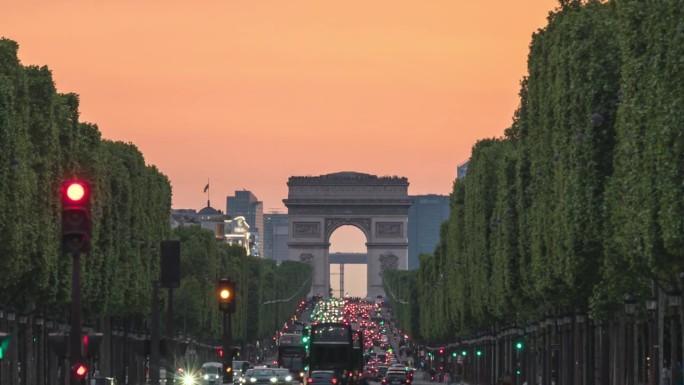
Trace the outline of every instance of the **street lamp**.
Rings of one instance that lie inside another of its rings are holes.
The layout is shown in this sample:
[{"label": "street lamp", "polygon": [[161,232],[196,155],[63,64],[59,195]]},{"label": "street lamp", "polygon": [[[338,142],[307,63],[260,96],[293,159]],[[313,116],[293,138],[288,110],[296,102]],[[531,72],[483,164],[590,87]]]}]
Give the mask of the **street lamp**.
[{"label": "street lamp", "polygon": [[669,306],[673,308],[676,312],[680,305],[681,291],[677,289],[675,289],[675,290],[668,293],[668,298]]},{"label": "street lamp", "polygon": [[635,314],[636,306],[636,300],[632,295],[628,294],[624,296],[624,303],[625,313],[629,316],[631,316]]}]

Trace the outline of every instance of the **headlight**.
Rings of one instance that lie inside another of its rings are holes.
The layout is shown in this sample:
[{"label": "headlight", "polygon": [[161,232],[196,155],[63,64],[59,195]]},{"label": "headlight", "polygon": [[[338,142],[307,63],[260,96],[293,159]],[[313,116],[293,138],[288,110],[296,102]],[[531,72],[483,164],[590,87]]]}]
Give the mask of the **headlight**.
[{"label": "headlight", "polygon": [[285,380],[289,382],[290,381],[292,381],[292,376],[288,376],[290,375],[286,376]]},{"label": "headlight", "polygon": [[182,381],[183,385],[193,385],[195,384],[195,380],[193,376],[189,374],[183,374]]},{"label": "headlight", "polygon": [[250,380],[250,382],[255,383],[253,382],[257,382],[257,378],[253,377],[251,377]]},{"label": "headlight", "polygon": [[270,380],[271,383],[275,383],[277,382],[277,378],[275,377],[271,377]]},{"label": "headlight", "polygon": [[204,377],[205,380],[208,380],[209,379],[209,375],[207,374],[205,374]]}]

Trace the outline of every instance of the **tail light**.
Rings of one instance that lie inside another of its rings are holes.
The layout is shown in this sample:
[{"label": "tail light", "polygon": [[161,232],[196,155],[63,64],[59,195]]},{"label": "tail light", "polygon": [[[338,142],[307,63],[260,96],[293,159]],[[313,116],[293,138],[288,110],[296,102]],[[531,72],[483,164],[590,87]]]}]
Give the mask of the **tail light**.
[{"label": "tail light", "polygon": [[313,380],[310,376],[307,380],[307,383],[312,383],[313,381]]},{"label": "tail light", "polygon": [[338,381],[337,378],[332,378],[331,382],[334,384],[337,384]]}]

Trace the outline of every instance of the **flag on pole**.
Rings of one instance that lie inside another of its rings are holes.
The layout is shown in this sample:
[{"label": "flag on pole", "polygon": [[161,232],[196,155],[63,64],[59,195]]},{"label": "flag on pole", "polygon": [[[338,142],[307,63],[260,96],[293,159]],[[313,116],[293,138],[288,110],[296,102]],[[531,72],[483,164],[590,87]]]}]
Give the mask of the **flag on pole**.
[{"label": "flag on pole", "polygon": [[207,191],[209,188],[209,184],[208,182],[204,188],[203,192],[207,192]]}]

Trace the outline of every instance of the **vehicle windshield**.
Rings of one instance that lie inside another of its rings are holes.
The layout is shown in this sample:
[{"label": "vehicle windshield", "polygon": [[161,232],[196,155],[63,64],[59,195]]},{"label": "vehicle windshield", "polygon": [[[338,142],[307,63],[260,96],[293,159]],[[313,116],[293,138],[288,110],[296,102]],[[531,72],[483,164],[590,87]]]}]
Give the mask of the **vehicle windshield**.
[{"label": "vehicle windshield", "polygon": [[272,369],[254,369],[252,375],[253,376],[274,376],[274,373]]},{"label": "vehicle windshield", "polygon": [[220,368],[216,366],[210,366],[204,368],[204,372],[207,374],[217,374],[220,372]]},{"label": "vehicle windshield", "polygon": [[313,372],[311,377],[315,379],[328,379],[333,377],[334,376],[332,372]]}]

